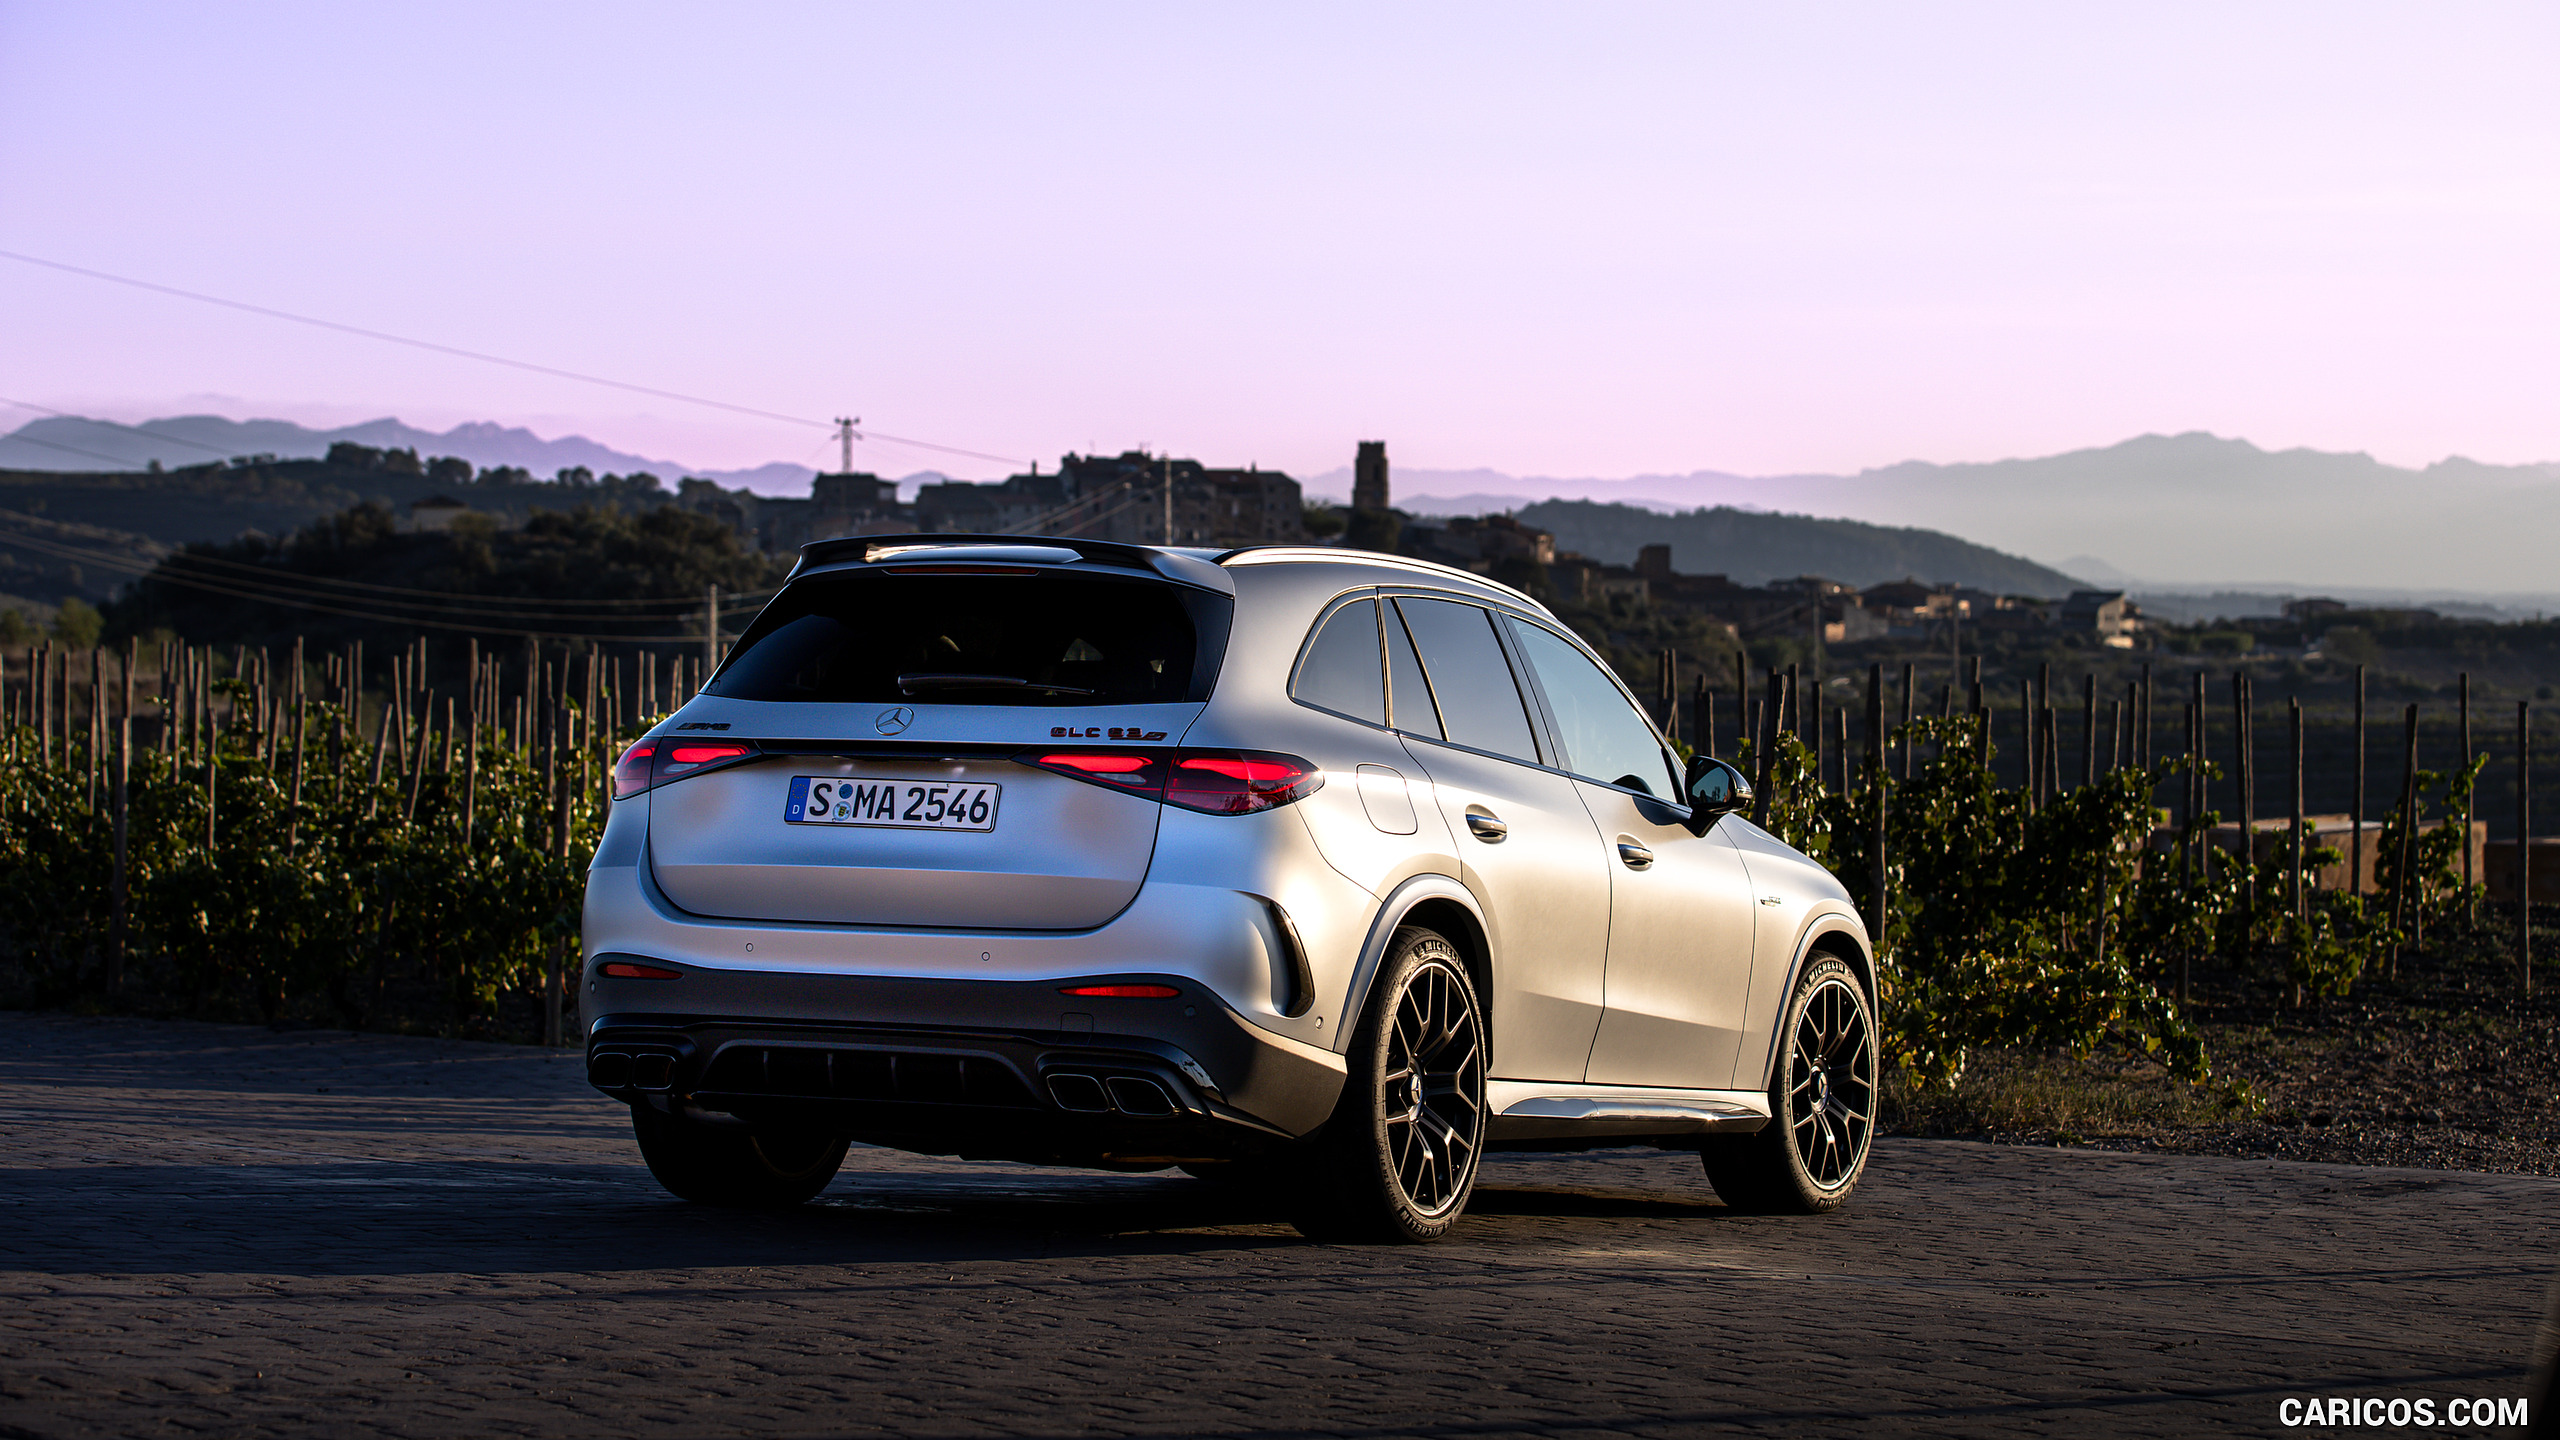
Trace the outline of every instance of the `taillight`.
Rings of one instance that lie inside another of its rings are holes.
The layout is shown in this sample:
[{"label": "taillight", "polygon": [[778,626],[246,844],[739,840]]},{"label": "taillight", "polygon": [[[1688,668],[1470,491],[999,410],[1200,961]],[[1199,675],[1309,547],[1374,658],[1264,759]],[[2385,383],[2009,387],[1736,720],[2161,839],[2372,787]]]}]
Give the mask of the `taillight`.
[{"label": "taillight", "polygon": [[1246,814],[1275,808],[1310,795],[1324,783],[1322,773],[1305,760],[1284,754],[1244,751],[1186,751],[1176,760],[1165,796],[1166,802],[1211,814]]},{"label": "taillight", "polygon": [[613,793],[616,800],[637,794],[649,787],[651,762],[658,742],[644,738],[630,746],[615,765],[613,775]]},{"label": "taillight", "polygon": [[1095,751],[1048,752],[1038,755],[1031,763],[1078,780],[1132,792],[1203,813],[1241,815],[1275,808],[1305,797],[1323,786],[1323,773],[1303,758],[1274,752],[1202,749],[1145,752]]},{"label": "taillight", "polygon": [[662,967],[628,962],[607,962],[598,967],[599,973],[606,977],[669,980],[682,978],[682,972]]},{"label": "taillight", "polygon": [[615,798],[625,798],[651,788],[700,773],[758,758],[761,752],[754,744],[740,741],[670,738],[661,736],[641,740],[629,748],[615,767]]},{"label": "taillight", "polygon": [[1163,785],[1162,754],[1061,752],[1041,755],[1036,762],[1040,766],[1072,777],[1118,788],[1154,792]]}]

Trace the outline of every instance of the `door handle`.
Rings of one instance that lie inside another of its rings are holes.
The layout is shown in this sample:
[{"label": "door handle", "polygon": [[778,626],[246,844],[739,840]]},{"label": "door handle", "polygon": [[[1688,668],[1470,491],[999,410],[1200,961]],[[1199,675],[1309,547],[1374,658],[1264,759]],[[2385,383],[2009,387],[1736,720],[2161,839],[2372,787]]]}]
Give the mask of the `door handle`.
[{"label": "door handle", "polygon": [[1479,807],[1470,807],[1465,816],[1468,827],[1480,841],[1491,844],[1501,843],[1508,836],[1508,825],[1490,812]]},{"label": "door handle", "polygon": [[1653,852],[1644,845],[1632,841],[1622,840],[1617,843],[1618,854],[1623,863],[1632,869],[1641,870],[1650,868],[1654,862]]}]

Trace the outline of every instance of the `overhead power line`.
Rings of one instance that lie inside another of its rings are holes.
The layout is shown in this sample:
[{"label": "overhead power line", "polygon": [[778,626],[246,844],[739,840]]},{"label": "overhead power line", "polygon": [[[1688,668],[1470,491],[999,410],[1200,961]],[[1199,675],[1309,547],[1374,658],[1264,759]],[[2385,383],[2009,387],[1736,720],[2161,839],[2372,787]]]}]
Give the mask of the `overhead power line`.
[{"label": "overhead power line", "polygon": [[[652,609],[684,612],[702,605],[698,598],[559,598],[513,597],[387,585],[279,570],[275,567],[183,550],[172,550],[158,555],[155,561],[135,561],[147,570],[153,565],[200,566],[242,572],[229,583],[288,588],[292,586],[341,587],[382,595],[419,597],[418,601],[372,601],[431,610],[457,610],[470,605],[493,606],[515,613],[586,609]],[[89,527],[77,527],[0,508],[0,521],[73,531]],[[723,592],[723,598],[749,603],[771,597],[780,587],[766,587],[749,591]],[[607,620],[604,614],[573,618]]]},{"label": "overhead power line", "polygon": [[29,436],[11,435],[2,438],[18,443],[30,444],[107,461],[118,464],[131,464],[128,457],[110,456],[102,453]]},{"label": "overhead power line", "polygon": [[[0,258],[184,299],[446,355],[789,424],[834,427],[836,422],[782,413],[458,347],[194,291],[12,251],[0,250]],[[857,431],[862,438],[1004,464],[1022,464],[1019,459],[870,430]]]},{"label": "overhead power line", "polygon": [[[440,620],[416,613],[390,613],[395,611],[454,612],[456,607],[395,601],[375,602],[380,608],[354,608],[365,602],[362,597],[316,596],[252,579],[173,573],[150,560],[77,546],[0,529],[0,543],[79,563],[95,565],[153,581],[249,601],[381,623],[462,632],[638,643],[701,641],[701,634],[643,634],[583,632],[564,627],[616,618],[604,615],[562,616],[563,625],[542,626],[539,601],[522,607],[516,613],[475,617],[464,611],[469,620]],[[674,620],[674,615],[629,616],[633,622]],[[485,623],[503,619],[536,622],[534,626]],[[728,598],[753,599],[749,592]]]},{"label": "overhead power line", "polygon": [[[226,569],[295,584],[338,587],[391,596],[414,596],[446,604],[475,604],[526,609],[613,608],[683,609],[702,605],[701,599],[591,598],[533,599],[395,586],[276,570],[272,567],[179,550],[165,557],[164,561]],[[725,599],[754,600],[771,596],[779,587],[768,587],[760,590],[722,593]]]}]

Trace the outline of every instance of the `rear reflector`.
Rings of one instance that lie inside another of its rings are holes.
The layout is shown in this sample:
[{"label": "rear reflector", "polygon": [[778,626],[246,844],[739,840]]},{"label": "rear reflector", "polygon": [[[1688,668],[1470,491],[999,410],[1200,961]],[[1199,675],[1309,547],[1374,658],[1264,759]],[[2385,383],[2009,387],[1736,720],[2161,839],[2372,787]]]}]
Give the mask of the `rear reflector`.
[{"label": "rear reflector", "polygon": [[601,975],[614,978],[649,979],[675,979],[683,977],[681,971],[655,966],[627,962],[616,961],[603,963],[598,968]]},{"label": "rear reflector", "polygon": [[1285,753],[1233,750],[1168,750],[1147,752],[1103,751],[1050,752],[1039,755],[1030,763],[1079,780],[1144,794],[1159,801],[1210,814],[1242,815],[1270,809],[1301,799],[1322,787],[1324,775],[1308,761]]},{"label": "rear reflector", "polygon": [[1181,993],[1177,988],[1159,984],[1098,984],[1061,988],[1060,993],[1069,996],[1115,998],[1177,998]]}]

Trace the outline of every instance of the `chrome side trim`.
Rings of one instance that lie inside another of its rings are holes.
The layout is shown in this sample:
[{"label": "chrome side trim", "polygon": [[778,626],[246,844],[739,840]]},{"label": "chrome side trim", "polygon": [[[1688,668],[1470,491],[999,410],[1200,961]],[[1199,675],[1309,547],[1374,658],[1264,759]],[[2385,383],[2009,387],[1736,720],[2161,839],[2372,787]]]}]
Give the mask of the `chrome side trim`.
[{"label": "chrome side trim", "polygon": [[1588,1123],[1595,1126],[1642,1124],[1673,1130],[1757,1130],[1771,1118],[1767,1094],[1747,1091],[1654,1090],[1615,1086],[1493,1080],[1487,1083],[1487,1103],[1498,1118]]}]

